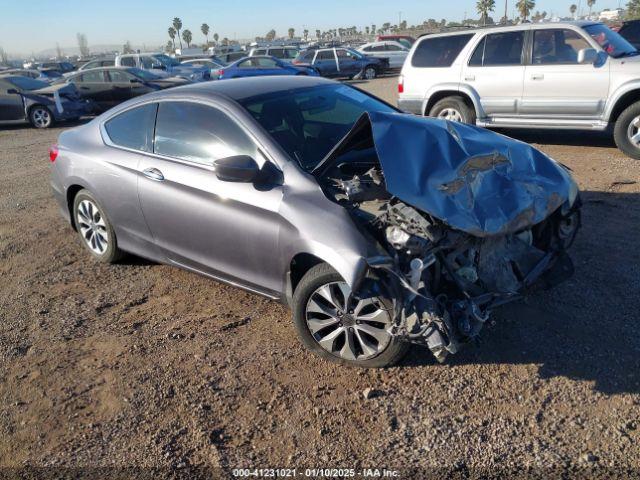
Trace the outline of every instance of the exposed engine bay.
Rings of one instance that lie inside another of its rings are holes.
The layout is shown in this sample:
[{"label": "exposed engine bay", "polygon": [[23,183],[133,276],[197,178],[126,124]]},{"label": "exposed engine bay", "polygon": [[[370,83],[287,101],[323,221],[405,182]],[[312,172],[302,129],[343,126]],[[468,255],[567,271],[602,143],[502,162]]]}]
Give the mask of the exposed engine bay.
[{"label": "exposed engine bay", "polygon": [[[320,168],[325,194],[348,210],[364,235],[369,237],[381,253],[368,259],[369,272],[353,292],[356,298],[384,297],[393,305],[394,324],[391,333],[411,342],[426,345],[440,362],[449,354],[457,352],[463,344],[474,341],[489,318],[492,309],[519,298],[534,289],[552,287],[573,275],[573,265],[566,251],[572,243],[580,225],[579,196],[565,201],[541,221],[514,231],[473,234],[451,226],[449,222],[415,207],[389,192],[383,166],[369,129],[365,125],[335,151],[331,162],[327,162]],[[496,169],[494,156],[490,169]]]}]

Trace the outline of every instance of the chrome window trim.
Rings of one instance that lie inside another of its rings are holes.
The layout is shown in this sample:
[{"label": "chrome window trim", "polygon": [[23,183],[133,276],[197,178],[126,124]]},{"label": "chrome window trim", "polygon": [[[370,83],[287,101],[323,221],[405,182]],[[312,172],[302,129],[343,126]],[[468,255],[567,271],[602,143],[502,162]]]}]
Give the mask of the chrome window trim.
[{"label": "chrome window trim", "polygon": [[[249,139],[255,146],[257,151],[264,156],[264,159],[274,164],[279,170],[283,171],[283,166],[279,164],[264,146],[229,109],[214,101],[210,100],[197,99],[186,97],[178,97],[174,98],[168,98],[147,100],[128,107],[112,114],[100,122],[99,128],[103,142],[110,147],[150,157],[190,166],[195,166],[210,171],[215,171],[215,167],[200,163],[158,154],[154,152],[148,152],[121,146],[114,143],[112,139],[110,138],[106,129],[106,123],[118,116],[136,108],[151,104],[158,104],[164,102],[185,102],[194,103],[211,107],[217,109],[226,115],[247,135]],[[155,132],[155,121],[154,123],[154,134]]]}]

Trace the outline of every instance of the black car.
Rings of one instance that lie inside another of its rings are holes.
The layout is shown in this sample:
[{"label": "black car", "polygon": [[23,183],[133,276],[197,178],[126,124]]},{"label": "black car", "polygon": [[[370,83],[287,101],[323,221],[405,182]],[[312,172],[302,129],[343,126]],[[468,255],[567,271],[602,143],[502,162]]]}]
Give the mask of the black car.
[{"label": "black car", "polygon": [[640,50],[640,20],[633,20],[624,22],[622,26],[617,32],[628,41],[635,48]]},{"label": "black car", "polygon": [[48,83],[23,76],[15,75],[0,76],[0,124],[7,123],[18,123],[29,121],[35,128],[48,128],[57,121],[74,120],[91,112],[93,108],[89,102],[81,98],[75,86],[62,84],[58,85],[49,85]]},{"label": "black car", "polygon": [[175,77],[167,77],[148,71],[132,67],[108,67],[80,71],[61,79],[59,83],[74,84],[83,98],[90,100],[96,105],[96,112],[105,111],[122,102],[147,93],[163,89],[186,84],[191,82],[183,78]]}]

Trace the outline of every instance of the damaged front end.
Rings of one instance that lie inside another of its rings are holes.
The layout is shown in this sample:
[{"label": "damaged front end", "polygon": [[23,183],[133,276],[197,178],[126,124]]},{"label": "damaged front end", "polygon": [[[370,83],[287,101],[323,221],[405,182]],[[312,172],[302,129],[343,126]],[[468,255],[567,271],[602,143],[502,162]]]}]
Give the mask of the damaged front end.
[{"label": "damaged front end", "polygon": [[354,127],[314,170],[326,194],[348,210],[363,233],[371,239],[380,254],[367,259],[369,271],[353,289],[356,298],[384,297],[393,305],[393,323],[390,333],[412,342],[427,345],[439,361],[476,338],[493,308],[517,299],[536,288],[548,288],[570,277],[574,267],[566,251],[572,243],[580,226],[580,202],[576,185],[566,168],[530,146],[486,130],[466,125],[399,114],[369,113],[360,118]]}]

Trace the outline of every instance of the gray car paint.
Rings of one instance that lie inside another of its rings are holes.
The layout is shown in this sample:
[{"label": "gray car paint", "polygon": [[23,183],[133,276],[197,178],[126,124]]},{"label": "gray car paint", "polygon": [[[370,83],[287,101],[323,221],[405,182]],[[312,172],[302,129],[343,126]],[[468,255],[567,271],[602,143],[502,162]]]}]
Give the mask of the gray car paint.
[{"label": "gray car paint", "polygon": [[[178,266],[284,301],[291,295],[289,273],[292,262],[298,254],[309,254],[329,264],[353,287],[365,270],[365,258],[377,254],[345,210],[325,196],[314,177],[304,172],[235,100],[272,91],[318,86],[333,83],[327,79],[308,77],[262,77],[190,85],[135,98],[114,108],[85,125],[63,132],[59,139],[59,155],[52,168],[51,183],[65,218],[70,219],[70,197],[80,188],[88,188],[102,205],[115,231],[119,246],[124,250],[149,259]],[[128,109],[144,104],[168,100],[187,100],[210,105],[221,109],[242,127],[264,157],[256,162],[269,161],[282,172],[283,183],[264,192],[251,184],[223,182],[217,179],[213,168],[111,145],[102,127],[107,120]],[[159,168],[166,180],[160,183],[143,176],[145,168]]]}]

